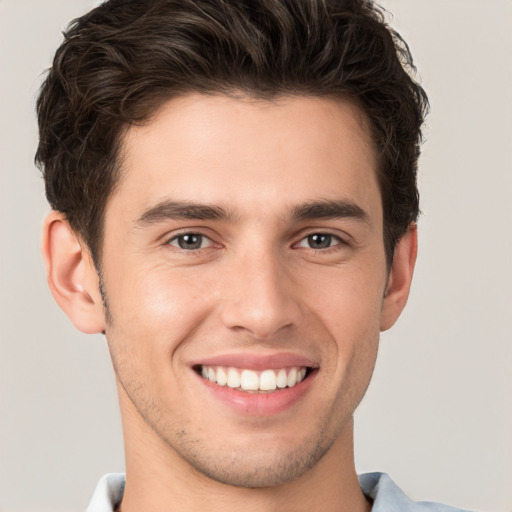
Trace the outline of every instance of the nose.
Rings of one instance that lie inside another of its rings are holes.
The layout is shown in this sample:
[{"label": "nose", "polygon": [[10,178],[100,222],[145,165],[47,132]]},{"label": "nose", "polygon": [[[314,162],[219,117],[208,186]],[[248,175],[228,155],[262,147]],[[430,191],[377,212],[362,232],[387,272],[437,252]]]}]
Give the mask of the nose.
[{"label": "nose", "polygon": [[292,328],[298,324],[301,316],[301,310],[297,292],[290,271],[286,269],[286,264],[270,252],[246,255],[239,258],[236,263],[230,265],[229,274],[224,281],[223,300],[221,315],[223,324],[230,329],[248,334],[259,340],[268,340],[284,330]]}]

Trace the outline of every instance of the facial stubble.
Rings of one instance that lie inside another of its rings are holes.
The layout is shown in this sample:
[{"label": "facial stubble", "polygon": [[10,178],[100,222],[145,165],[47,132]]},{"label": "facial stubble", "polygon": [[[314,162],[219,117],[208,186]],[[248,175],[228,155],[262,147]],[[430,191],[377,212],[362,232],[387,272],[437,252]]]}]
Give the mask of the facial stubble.
[{"label": "facial stubble", "polygon": [[353,401],[353,407],[347,408],[348,414],[332,424],[332,417],[328,415],[320,419],[308,438],[302,439],[300,446],[283,451],[279,445],[274,449],[233,450],[229,452],[229,447],[224,447],[217,453],[212,453],[204,439],[194,432],[194,425],[185,424],[172,425],[153,397],[149,395],[146,387],[135,378],[136,373],[120,361],[130,361],[130,357],[120,357],[123,347],[118,351],[115,344],[109,335],[113,330],[115,323],[102,274],[98,271],[99,287],[102,300],[107,328],[106,336],[117,381],[143,421],[164,445],[191,467],[196,474],[219,483],[231,486],[245,488],[267,488],[285,484],[300,478],[317,465],[328,452],[346,427],[352,422],[352,415],[366,391],[370,378],[360,396],[352,396],[351,390],[338,390],[338,394],[346,394],[343,399]]}]

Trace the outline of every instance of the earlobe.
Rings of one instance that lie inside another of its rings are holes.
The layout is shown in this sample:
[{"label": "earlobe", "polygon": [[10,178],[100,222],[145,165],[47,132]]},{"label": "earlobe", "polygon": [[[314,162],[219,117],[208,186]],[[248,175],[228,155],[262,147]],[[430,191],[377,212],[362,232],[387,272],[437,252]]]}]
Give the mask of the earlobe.
[{"label": "earlobe", "polygon": [[399,317],[407,302],[413,275],[417,254],[417,228],[414,222],[409,227],[407,231],[397,244],[395,248],[392,264],[384,296],[381,314],[381,331],[384,331],[392,327]]},{"label": "earlobe", "polygon": [[42,239],[42,253],[46,269],[47,281],[51,292],[57,303],[70,319],[77,329],[88,334],[99,333],[105,330],[104,310],[99,289],[97,273],[88,250],[83,246],[63,215],[53,210],[47,217],[44,223]]}]

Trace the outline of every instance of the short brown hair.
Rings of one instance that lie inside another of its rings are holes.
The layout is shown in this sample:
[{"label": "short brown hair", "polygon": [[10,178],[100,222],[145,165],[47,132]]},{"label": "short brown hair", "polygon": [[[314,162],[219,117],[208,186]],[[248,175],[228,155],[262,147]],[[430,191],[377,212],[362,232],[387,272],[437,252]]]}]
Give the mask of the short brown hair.
[{"label": "short brown hair", "polygon": [[379,161],[378,176],[384,211],[384,241],[387,258],[391,261],[395,244],[419,214],[419,202],[416,180],[421,128],[429,104],[425,92],[409,74],[414,68],[408,47],[398,34],[387,26],[382,10],[371,1],[361,0],[109,0],[71,23],[41,89],[37,104],[40,139],[35,161],[43,171],[47,197],[52,207],[66,215],[72,227],[86,242],[99,269],[105,205],[119,178],[118,153],[123,132],[127,126],[144,122],[168,99],[191,92],[226,93],[237,91],[259,98],[269,99],[283,95],[308,95],[352,98],[367,115]]}]

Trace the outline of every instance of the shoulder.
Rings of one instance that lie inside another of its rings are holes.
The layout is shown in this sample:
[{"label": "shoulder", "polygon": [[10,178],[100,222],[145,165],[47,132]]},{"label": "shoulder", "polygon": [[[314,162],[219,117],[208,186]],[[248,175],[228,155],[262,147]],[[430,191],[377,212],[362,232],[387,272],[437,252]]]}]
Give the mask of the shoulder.
[{"label": "shoulder", "polygon": [[359,476],[359,483],[364,494],[373,501],[372,512],[387,512],[391,510],[395,512],[467,512],[461,509],[433,502],[416,502],[407,497],[386,473],[366,473]]}]

